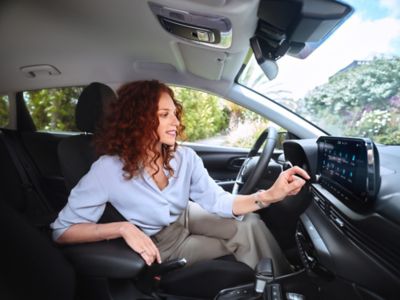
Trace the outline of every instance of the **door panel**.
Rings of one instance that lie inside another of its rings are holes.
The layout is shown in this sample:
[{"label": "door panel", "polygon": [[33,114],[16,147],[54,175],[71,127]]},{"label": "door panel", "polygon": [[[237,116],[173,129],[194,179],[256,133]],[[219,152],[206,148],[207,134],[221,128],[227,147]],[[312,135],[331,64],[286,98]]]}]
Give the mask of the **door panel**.
[{"label": "door panel", "polygon": [[244,148],[225,147],[219,146],[204,145],[192,143],[185,143],[184,145],[189,147],[193,149],[202,159],[204,164],[210,175],[214,180],[219,181],[230,181],[235,180],[237,174],[244,160],[247,156],[249,150]]},{"label": "door panel", "polygon": [[[226,147],[189,143],[184,143],[184,146],[187,146],[191,148],[202,158],[203,162],[211,177],[218,182],[223,181],[234,181],[244,160],[248,155],[249,149],[244,148]],[[282,154],[282,150],[275,150],[268,168],[265,172],[265,176],[260,180],[264,184],[262,188],[265,188],[265,182],[273,183],[281,171],[281,165],[277,163],[278,157]]]}]

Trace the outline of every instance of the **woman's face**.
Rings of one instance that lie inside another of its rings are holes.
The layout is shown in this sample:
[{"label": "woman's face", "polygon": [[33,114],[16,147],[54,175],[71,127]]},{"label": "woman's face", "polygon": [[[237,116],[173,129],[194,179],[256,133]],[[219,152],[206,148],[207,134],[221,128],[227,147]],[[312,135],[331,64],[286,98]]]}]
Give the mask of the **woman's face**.
[{"label": "woman's face", "polygon": [[162,93],[160,99],[159,99],[157,115],[158,115],[159,125],[157,131],[157,133],[160,139],[160,143],[172,146],[175,144],[177,134],[177,130],[180,123],[176,116],[176,108],[174,103],[170,95],[166,93]]}]

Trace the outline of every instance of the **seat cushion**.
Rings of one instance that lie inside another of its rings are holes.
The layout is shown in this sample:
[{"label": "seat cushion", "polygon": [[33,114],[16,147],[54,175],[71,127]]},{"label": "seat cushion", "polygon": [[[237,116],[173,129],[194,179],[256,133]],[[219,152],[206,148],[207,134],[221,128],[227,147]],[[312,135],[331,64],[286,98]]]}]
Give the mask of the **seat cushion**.
[{"label": "seat cushion", "polygon": [[0,243],[1,247],[0,256],[0,290],[8,292],[8,297],[3,299],[48,299],[71,300],[75,299],[75,273],[71,265],[57,248],[49,241],[45,235],[29,224],[21,214],[9,206],[0,198]]}]

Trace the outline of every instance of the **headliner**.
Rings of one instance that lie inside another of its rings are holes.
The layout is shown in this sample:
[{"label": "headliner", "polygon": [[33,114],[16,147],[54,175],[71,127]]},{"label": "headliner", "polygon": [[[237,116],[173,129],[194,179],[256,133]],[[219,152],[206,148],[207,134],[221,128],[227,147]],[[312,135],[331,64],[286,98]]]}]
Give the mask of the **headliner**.
[{"label": "headliner", "polygon": [[[249,47],[249,39],[256,29],[258,0],[243,1],[239,0],[180,0],[152,1],[166,6],[204,14],[215,14],[227,17],[232,22],[233,42],[229,49],[218,49],[194,44],[175,37],[164,30],[150,10],[147,0],[110,0],[45,0],[33,1],[16,0],[2,2],[0,12],[0,35],[3,47],[1,47],[0,92],[9,92],[47,87],[55,87],[88,84],[93,81],[115,84],[131,80],[154,78],[170,83],[189,85],[200,88],[207,86],[223,94],[231,85],[242,64]],[[30,79],[19,69],[24,65],[49,64],[55,66],[62,74],[54,76],[38,76]]]}]

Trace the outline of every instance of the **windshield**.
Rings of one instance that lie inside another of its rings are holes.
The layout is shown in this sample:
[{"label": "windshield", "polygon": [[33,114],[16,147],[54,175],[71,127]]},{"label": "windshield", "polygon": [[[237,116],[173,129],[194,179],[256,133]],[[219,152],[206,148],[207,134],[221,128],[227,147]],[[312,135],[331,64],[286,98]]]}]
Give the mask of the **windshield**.
[{"label": "windshield", "polygon": [[355,10],[351,17],[317,49],[307,58],[303,60],[287,56],[278,60],[279,73],[276,79],[269,81],[257,64],[253,55],[246,67],[239,78],[239,83],[244,85],[287,107],[332,135],[336,135],[370,137],[376,142],[384,144],[400,144],[400,0],[381,0],[377,1],[363,0],[346,0]]}]

